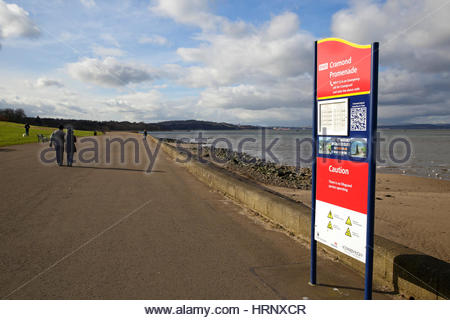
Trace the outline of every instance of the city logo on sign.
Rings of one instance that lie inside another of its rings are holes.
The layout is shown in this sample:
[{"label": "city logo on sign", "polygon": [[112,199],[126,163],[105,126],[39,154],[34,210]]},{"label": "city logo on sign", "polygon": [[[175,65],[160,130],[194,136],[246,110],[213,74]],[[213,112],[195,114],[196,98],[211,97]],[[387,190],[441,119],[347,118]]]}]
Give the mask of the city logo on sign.
[{"label": "city logo on sign", "polygon": [[319,71],[327,70],[328,68],[328,63],[323,63],[319,65]]}]

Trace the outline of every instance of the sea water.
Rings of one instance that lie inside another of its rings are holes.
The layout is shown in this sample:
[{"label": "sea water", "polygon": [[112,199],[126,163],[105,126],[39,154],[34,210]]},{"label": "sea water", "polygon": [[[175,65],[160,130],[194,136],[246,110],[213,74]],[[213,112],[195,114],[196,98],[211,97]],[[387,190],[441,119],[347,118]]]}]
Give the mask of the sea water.
[{"label": "sea water", "polygon": [[[414,129],[379,129],[380,141],[378,145],[377,171],[385,173],[396,173],[450,180],[450,130],[442,129],[438,130]],[[222,131],[211,130],[199,131],[184,131],[150,132],[156,138],[184,139],[193,143],[200,133],[208,146],[214,143],[216,148],[230,148],[236,151],[241,151],[258,158],[264,158],[268,161],[294,166],[298,165],[304,167],[311,166],[311,129],[272,130],[267,128],[266,130],[244,130]],[[266,151],[272,143],[271,154],[263,151],[265,145]]]}]

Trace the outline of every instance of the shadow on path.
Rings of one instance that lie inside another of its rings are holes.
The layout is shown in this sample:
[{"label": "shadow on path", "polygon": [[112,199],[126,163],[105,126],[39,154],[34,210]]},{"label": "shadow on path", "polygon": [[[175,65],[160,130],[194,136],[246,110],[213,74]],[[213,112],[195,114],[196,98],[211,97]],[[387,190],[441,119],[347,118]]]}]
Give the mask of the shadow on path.
[{"label": "shadow on path", "polygon": [[[342,289],[355,290],[363,292],[366,290],[364,288],[351,286],[336,285],[321,283],[317,283],[316,286],[323,287]],[[394,290],[395,291],[390,291],[386,290],[386,291],[381,290],[377,290],[373,289],[372,292],[375,293],[386,294],[390,295],[394,295],[398,294],[398,292]]]},{"label": "shadow on path", "polygon": [[[309,261],[306,260],[301,262],[270,266],[261,266],[249,268],[251,273],[281,299],[298,299],[302,298],[315,299],[363,299],[364,287],[360,285],[363,281],[363,277],[354,277],[354,271],[340,266],[339,272],[331,273],[326,271],[337,267],[336,263],[324,260],[319,267],[320,277],[324,279],[312,287],[309,283],[309,272],[310,270]],[[389,289],[379,288],[373,291],[374,295],[374,299],[392,299],[398,293]]]},{"label": "shadow on path", "polygon": [[[138,172],[142,172],[146,173],[146,170],[133,169],[125,168],[104,167],[86,166],[74,166],[70,168],[85,169],[90,169],[109,170],[128,171]],[[152,170],[152,171],[148,173],[165,173],[165,171],[157,170]]]},{"label": "shadow on path", "polygon": [[437,296],[448,300],[450,296],[450,264],[442,260],[423,254],[404,254],[394,257],[394,263],[393,278],[395,290],[399,290],[399,283],[402,279],[431,292]]}]

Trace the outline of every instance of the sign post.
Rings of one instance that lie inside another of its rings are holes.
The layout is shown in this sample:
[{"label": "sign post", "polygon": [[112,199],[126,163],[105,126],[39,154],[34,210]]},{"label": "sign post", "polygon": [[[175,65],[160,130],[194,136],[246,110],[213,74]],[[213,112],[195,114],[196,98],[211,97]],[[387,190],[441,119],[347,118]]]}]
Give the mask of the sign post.
[{"label": "sign post", "polygon": [[314,142],[313,155],[312,212],[311,235],[311,265],[310,284],[316,284],[316,254],[318,241],[358,260],[365,263],[365,299],[371,299],[372,295],[374,212],[376,153],[377,102],[378,88],[378,42],[371,45],[360,45],[336,38],[328,38],[315,42],[314,81],[313,135]]}]

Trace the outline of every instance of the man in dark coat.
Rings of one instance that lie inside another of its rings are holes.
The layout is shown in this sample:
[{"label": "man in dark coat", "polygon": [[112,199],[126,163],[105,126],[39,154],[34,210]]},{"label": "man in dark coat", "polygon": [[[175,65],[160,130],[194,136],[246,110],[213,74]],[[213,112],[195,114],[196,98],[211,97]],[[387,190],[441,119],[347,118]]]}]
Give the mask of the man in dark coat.
[{"label": "man in dark coat", "polygon": [[50,148],[53,144],[55,145],[56,157],[58,165],[61,166],[63,165],[64,141],[65,143],[65,134],[63,130],[64,129],[63,125],[60,125],[58,130],[56,130],[52,133],[50,141]]},{"label": "man in dark coat", "polygon": [[29,132],[30,126],[28,123],[24,125],[26,126],[24,127],[26,132],[25,131],[26,136],[29,136]]},{"label": "man in dark coat", "polygon": [[67,130],[66,143],[67,161],[67,165],[70,167],[72,167],[73,160],[73,156],[76,151],[76,147],[75,145],[76,141],[76,137],[73,132],[73,130],[74,129],[70,128]]}]

